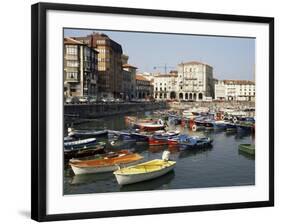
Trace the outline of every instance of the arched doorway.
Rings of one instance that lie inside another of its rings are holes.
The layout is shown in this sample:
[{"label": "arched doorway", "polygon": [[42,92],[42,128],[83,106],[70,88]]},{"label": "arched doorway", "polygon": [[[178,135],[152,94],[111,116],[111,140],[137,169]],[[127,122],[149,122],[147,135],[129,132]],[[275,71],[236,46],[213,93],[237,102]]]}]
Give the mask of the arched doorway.
[{"label": "arched doorway", "polygon": [[164,99],[168,98],[167,97],[167,94],[165,92],[164,94]]},{"label": "arched doorway", "polygon": [[139,91],[138,98],[141,99],[141,95],[142,96],[140,92]]},{"label": "arched doorway", "polygon": [[188,93],[185,93],[185,100],[189,99],[188,98]]},{"label": "arched doorway", "polygon": [[160,93],[160,99],[162,99],[162,93]]},{"label": "arched doorway", "polygon": [[179,99],[183,99],[183,93],[179,93]]},{"label": "arched doorway", "polygon": [[200,100],[204,99],[203,98],[203,94],[201,93],[199,93],[198,98]]},{"label": "arched doorway", "polygon": [[158,96],[156,92],[155,94],[155,98],[156,100]]},{"label": "arched doorway", "polygon": [[176,97],[176,94],[173,90],[170,94],[170,98],[173,99],[177,98]]},{"label": "arched doorway", "polygon": [[193,99],[192,94],[193,93],[189,93],[189,100],[192,100]]},{"label": "arched doorway", "polygon": [[193,95],[193,99],[196,100],[197,98],[197,96],[195,92]]}]

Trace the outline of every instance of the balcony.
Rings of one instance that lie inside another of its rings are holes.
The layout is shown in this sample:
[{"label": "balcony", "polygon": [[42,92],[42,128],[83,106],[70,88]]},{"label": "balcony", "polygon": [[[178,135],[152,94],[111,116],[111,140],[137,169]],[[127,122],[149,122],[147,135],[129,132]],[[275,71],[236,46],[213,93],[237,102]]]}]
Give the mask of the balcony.
[{"label": "balcony", "polygon": [[73,55],[65,54],[64,58],[67,60],[78,60],[78,55]]},{"label": "balcony", "polygon": [[80,82],[79,78],[65,78],[65,82],[72,83],[76,83]]}]

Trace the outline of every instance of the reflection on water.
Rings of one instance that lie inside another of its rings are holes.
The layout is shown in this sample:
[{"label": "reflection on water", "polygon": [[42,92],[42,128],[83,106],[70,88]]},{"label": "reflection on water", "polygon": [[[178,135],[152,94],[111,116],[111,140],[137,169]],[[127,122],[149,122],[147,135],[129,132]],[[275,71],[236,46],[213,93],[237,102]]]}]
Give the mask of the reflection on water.
[{"label": "reflection on water", "polygon": [[175,176],[175,172],[173,171],[170,172],[162,176],[155,179],[150,180],[142,182],[129,185],[125,185],[120,187],[120,191],[124,192],[129,191],[137,191],[140,189],[144,190],[145,191],[152,190],[169,189],[169,183],[173,180]]},{"label": "reflection on water", "polygon": [[[177,161],[174,171],[156,179],[120,187],[112,173],[93,174],[79,175],[75,176],[70,168],[66,163],[64,173],[64,194],[97,193],[127,191],[134,191],[172,189],[194,188],[232,186],[251,185],[255,184],[255,162],[254,157],[239,153],[238,148],[239,144],[249,143],[254,144],[254,136],[246,132],[227,132],[219,130],[213,131],[210,130],[206,131],[190,132],[189,129],[178,126],[170,126],[169,130],[179,130],[184,133],[191,135],[207,136],[213,139],[213,146],[205,149],[187,150],[183,150],[178,147],[158,146],[152,147],[145,143],[139,143],[128,141],[116,141],[116,139],[100,139],[100,141],[106,141],[108,149],[116,150],[117,149],[126,149],[138,153],[144,157],[144,161],[161,158],[163,150],[168,149],[171,153],[170,159]],[[108,117],[102,119],[97,119],[81,124],[75,126],[74,128],[81,129],[95,129],[104,128],[112,130],[124,130],[127,128],[125,122],[124,117],[120,116]],[[144,114],[138,113],[138,117]]]}]

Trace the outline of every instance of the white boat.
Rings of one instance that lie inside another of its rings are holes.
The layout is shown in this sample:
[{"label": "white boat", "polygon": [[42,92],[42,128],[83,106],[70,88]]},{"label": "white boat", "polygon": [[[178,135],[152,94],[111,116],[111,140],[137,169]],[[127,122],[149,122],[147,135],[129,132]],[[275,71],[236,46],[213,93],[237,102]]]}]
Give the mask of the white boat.
[{"label": "white boat", "polygon": [[115,154],[117,155],[109,155],[105,157],[97,159],[89,160],[80,160],[74,159],[70,160],[69,164],[71,167],[75,175],[83,174],[96,173],[112,172],[122,167],[134,165],[141,161],[143,157],[136,153],[130,153],[126,150],[122,150],[119,152]]},{"label": "white boat", "polygon": [[169,172],[175,167],[176,163],[175,161],[169,161],[169,151],[164,151],[162,158],[163,159],[157,159],[153,160],[133,166],[131,166],[124,168],[118,170],[114,172],[114,174],[116,178],[119,185],[125,185],[149,180],[160,177]]},{"label": "white boat", "polygon": [[85,146],[96,143],[96,138],[86,138],[88,139],[78,140],[72,141],[68,141],[64,142],[64,148],[66,149],[78,147]]}]

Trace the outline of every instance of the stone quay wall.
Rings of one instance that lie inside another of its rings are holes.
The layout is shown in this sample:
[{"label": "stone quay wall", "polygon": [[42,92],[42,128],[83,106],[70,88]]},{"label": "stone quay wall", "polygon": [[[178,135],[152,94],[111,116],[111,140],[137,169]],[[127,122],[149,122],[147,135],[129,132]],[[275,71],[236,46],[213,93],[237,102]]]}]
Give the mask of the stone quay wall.
[{"label": "stone quay wall", "polygon": [[78,118],[97,118],[117,115],[130,113],[142,111],[146,111],[163,109],[167,109],[167,103],[165,102],[143,102],[139,103],[107,103],[85,104],[65,104],[64,107],[64,114],[65,116],[73,119]]},{"label": "stone quay wall", "polygon": [[182,110],[191,108],[195,107],[209,107],[210,109],[219,108],[234,108],[238,109],[255,108],[255,102],[251,101],[225,101],[219,102],[213,101],[207,102],[209,101],[202,101],[200,102],[172,102],[168,103],[168,107],[174,109]]}]

